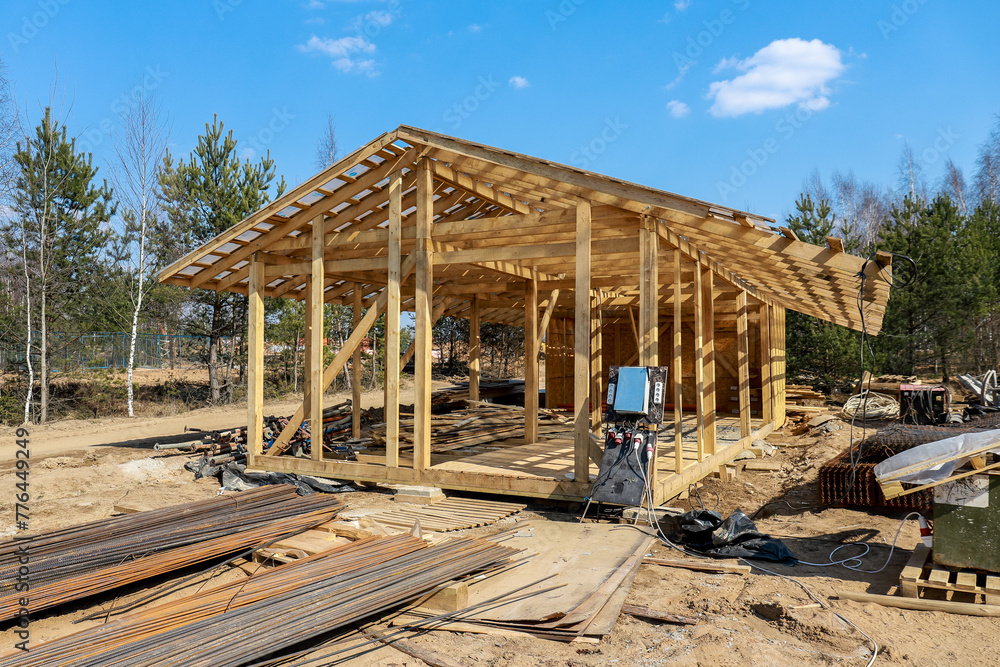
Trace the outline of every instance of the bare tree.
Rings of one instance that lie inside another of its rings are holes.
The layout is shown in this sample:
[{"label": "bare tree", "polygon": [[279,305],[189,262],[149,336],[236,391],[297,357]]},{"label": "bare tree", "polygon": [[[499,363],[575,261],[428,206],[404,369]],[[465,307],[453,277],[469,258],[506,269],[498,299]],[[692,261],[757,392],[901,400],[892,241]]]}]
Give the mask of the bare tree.
[{"label": "bare tree", "polygon": [[128,415],[134,417],[134,370],[138,325],[144,297],[156,283],[151,274],[156,268],[147,247],[150,229],[158,212],[158,191],[160,166],[166,153],[168,132],[154,97],[139,86],[142,91],[120,114],[122,124],[114,139],[115,154],[112,171],[121,210],[120,256],[128,271],[129,289],[129,302],[131,306],[131,334],[127,367]]},{"label": "bare tree", "polygon": [[940,188],[941,193],[948,195],[955,202],[963,216],[968,216],[967,191],[964,175],[960,167],[957,166],[951,158],[946,163],[945,171]]},{"label": "bare tree", "polygon": [[975,179],[975,191],[976,197],[980,203],[990,202],[995,203],[1000,203],[1000,117],[999,115],[987,139],[980,147],[977,159],[977,171]]},{"label": "bare tree", "polygon": [[338,144],[337,144],[335,123],[332,114],[328,114],[325,126],[320,141],[317,146],[316,161],[316,168],[320,170],[326,169],[336,163],[338,156]]},{"label": "bare tree", "polygon": [[897,165],[898,175],[898,190],[902,194],[901,198],[908,195],[912,199],[926,199],[927,191],[922,166],[917,159],[908,143],[905,143]]},{"label": "bare tree", "polygon": [[853,172],[843,173],[838,171],[833,174],[834,203],[841,232],[851,252],[867,252],[876,242],[883,223],[888,213],[888,194],[885,188],[871,181],[859,181]]}]

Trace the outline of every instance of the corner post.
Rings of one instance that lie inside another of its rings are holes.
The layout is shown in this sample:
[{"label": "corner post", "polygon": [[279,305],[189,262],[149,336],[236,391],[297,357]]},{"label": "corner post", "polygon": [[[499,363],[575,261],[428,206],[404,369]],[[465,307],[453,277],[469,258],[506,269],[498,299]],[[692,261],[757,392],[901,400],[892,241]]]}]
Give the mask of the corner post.
[{"label": "corner post", "polygon": [[737,361],[739,404],[739,411],[741,438],[747,438],[751,433],[749,362],[748,323],[747,310],[747,291],[742,289],[738,291],[736,300],[737,312]]},{"label": "corner post", "polygon": [[324,216],[320,215],[313,220],[311,234],[311,270],[307,283],[307,327],[306,345],[308,390],[307,415],[311,437],[311,458],[315,461],[321,461],[323,453],[323,400],[324,386],[323,379],[324,285],[325,276],[324,267],[325,227]]},{"label": "corner post", "polygon": [[478,294],[472,296],[469,324],[470,328],[469,355],[469,399],[475,401],[480,400],[481,351],[480,334],[480,298]]},{"label": "corner post", "polygon": [[398,170],[390,174],[389,195],[388,281],[386,288],[387,297],[385,318],[386,340],[384,348],[385,357],[384,398],[384,417],[386,424],[386,467],[391,468],[399,467],[399,373],[400,351],[400,321],[401,299],[400,289],[401,275],[402,175]]},{"label": "corner post", "polygon": [[538,402],[539,392],[538,361],[538,280],[531,278],[524,283],[525,295],[524,309],[525,389],[525,412],[524,437],[525,443],[535,443],[538,439]]},{"label": "corner post", "polygon": [[[352,402],[352,438],[359,438],[361,433],[361,396],[362,392],[361,349],[360,345],[355,347],[352,355],[351,374]],[[358,327],[362,318],[362,296],[360,290],[361,284],[357,282],[353,284],[352,321],[352,331]]]}]

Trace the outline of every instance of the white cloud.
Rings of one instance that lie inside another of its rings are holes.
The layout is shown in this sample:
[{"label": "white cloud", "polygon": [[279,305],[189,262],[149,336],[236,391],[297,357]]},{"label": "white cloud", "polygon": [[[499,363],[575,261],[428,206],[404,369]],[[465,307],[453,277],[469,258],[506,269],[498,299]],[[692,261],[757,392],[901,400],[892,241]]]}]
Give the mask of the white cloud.
[{"label": "white cloud", "polygon": [[672,100],[667,103],[666,108],[674,118],[680,118],[689,114],[691,110],[687,104],[677,100]]},{"label": "white cloud", "polygon": [[708,112],[717,117],[734,117],[749,113],[760,113],[766,110],[797,104],[812,111],[822,110],[829,106],[830,83],[845,71],[840,49],[816,39],[808,41],[797,38],[772,41],[746,60],[727,59],[721,62],[715,71],[734,68],[743,73],[733,79],[711,82],[707,98],[715,100]]},{"label": "white cloud", "polygon": [[477,24],[472,24],[467,27],[468,31],[473,33],[477,33],[481,32],[482,28],[483,27]]},{"label": "white cloud", "polygon": [[300,45],[296,48],[305,53],[314,52],[322,53],[333,58],[333,65],[339,70],[346,73],[359,73],[374,77],[377,73],[373,59],[360,57],[367,54],[373,54],[377,47],[360,36],[348,36],[337,39],[325,39],[312,35],[305,45]]},{"label": "white cloud", "polygon": [[521,76],[514,76],[509,79],[509,85],[514,88],[518,89],[522,89],[530,86],[530,82],[525,78]]},{"label": "white cloud", "polygon": [[682,12],[689,8],[694,0],[676,0],[673,4],[674,8],[678,11]]}]

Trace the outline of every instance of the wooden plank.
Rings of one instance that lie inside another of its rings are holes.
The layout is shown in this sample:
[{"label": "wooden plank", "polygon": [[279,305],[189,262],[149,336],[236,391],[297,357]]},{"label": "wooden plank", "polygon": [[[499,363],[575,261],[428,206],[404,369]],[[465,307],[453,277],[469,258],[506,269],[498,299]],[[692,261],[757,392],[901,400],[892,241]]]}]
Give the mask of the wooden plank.
[{"label": "wooden plank", "polygon": [[835,252],[841,253],[845,252],[843,239],[836,237],[831,236],[826,238],[827,246]]},{"label": "wooden plank", "polygon": [[706,455],[710,456],[716,453],[716,410],[717,382],[715,361],[714,330],[715,313],[714,298],[714,283],[713,272],[707,268],[702,268],[702,289],[701,298],[704,328],[703,333],[703,350],[705,385],[703,416],[704,426],[704,447]]},{"label": "wooden plank", "polygon": [[417,182],[416,238],[417,265],[416,269],[415,365],[414,388],[414,465],[419,470],[430,468],[431,442],[431,393],[432,371],[432,310],[434,261],[431,243],[434,198],[433,172],[427,158],[423,158],[419,164]]},{"label": "wooden plank", "polygon": [[527,280],[524,285],[525,385],[524,437],[526,443],[532,443],[538,440],[539,379],[538,374],[538,352],[539,348],[538,333],[538,280]]},{"label": "wooden plank", "polygon": [[987,617],[1000,617],[1000,606],[925,599],[861,593],[850,591],[842,591],[835,594],[838,598],[864,603],[871,603],[898,608],[929,611],[937,611],[956,614]]},{"label": "wooden plank", "polygon": [[673,298],[674,296],[672,370],[673,378],[675,470],[679,473],[683,468],[683,422],[682,407],[683,379],[682,356],[682,323],[681,300],[682,295],[681,264],[682,258],[681,251],[675,247],[673,254],[674,271]]},{"label": "wooden plank", "polygon": [[746,290],[740,290],[737,294],[737,361],[739,396],[739,408],[741,437],[749,437],[751,430],[750,402],[749,353],[747,313],[747,294]]},{"label": "wooden plank", "polygon": [[388,283],[384,291],[388,294],[385,321],[384,370],[384,419],[386,423],[386,466],[392,468],[399,466],[399,383],[401,295],[400,291],[401,277],[402,205],[402,174],[398,171],[390,175],[389,194]]},{"label": "wooden plank", "polygon": [[249,273],[248,306],[248,368],[247,427],[248,463],[252,466],[255,459],[263,450],[263,422],[264,354],[264,296],[265,280],[263,274],[263,265],[252,255]]},{"label": "wooden plank", "polygon": [[647,556],[642,560],[643,564],[647,564],[706,572],[748,575],[751,571],[751,567],[747,565],[741,565],[735,562],[725,562],[706,560],[702,561],[688,560],[665,559]]},{"label": "wooden plank", "polygon": [[762,302],[760,306],[760,315],[758,319],[760,350],[760,366],[762,409],[762,419],[766,422],[773,422],[773,388],[771,376],[771,358],[772,346],[770,328],[770,305]]},{"label": "wooden plank", "polygon": [[589,202],[583,201],[577,204],[576,213],[575,299],[574,324],[575,347],[574,360],[574,480],[580,483],[589,483],[590,450],[589,409],[590,393],[590,357],[591,297],[590,293],[591,245],[591,207]]},{"label": "wooden plank", "polygon": [[956,572],[955,588],[960,590],[973,591],[977,590],[977,576],[975,572],[967,570]]},{"label": "wooden plank", "polygon": [[658,266],[658,237],[655,231],[655,221],[648,216],[642,216],[639,232],[640,240],[639,264],[640,278],[639,335],[639,366],[659,366],[658,340],[659,316],[658,289],[659,285]]},{"label": "wooden plank", "polygon": [[472,298],[469,321],[470,331],[469,354],[469,399],[475,401],[480,400],[481,347],[480,336],[480,298],[476,293]]},{"label": "wooden plank", "polygon": [[560,289],[555,289],[550,292],[547,306],[540,323],[538,327],[538,332],[535,343],[536,346],[535,353],[536,358],[540,351],[540,347],[543,340],[545,341],[547,329],[559,297]]},{"label": "wooden plank", "polygon": [[[362,362],[361,349],[359,345],[354,350],[352,356],[351,382],[352,396],[352,438],[358,439],[361,435],[361,426]],[[352,330],[359,326],[362,316],[362,297],[359,283],[355,282],[353,286],[352,317]]]},{"label": "wooden plank", "polygon": [[309,421],[311,440],[311,458],[319,462],[322,458],[323,450],[322,419],[324,391],[322,387],[324,320],[324,272],[323,251],[325,218],[321,215],[313,220],[311,232],[311,264],[308,284],[307,307],[307,336],[306,340],[307,358],[306,376],[308,380],[309,394],[308,410],[306,417]]},{"label": "wooden plank", "polygon": [[914,549],[907,563],[904,567],[900,575],[900,592],[904,597],[919,597],[919,592],[916,582],[923,578],[923,569],[930,556],[931,549],[919,543]]},{"label": "wooden plank", "polygon": [[652,610],[647,607],[626,604],[622,606],[622,612],[638,618],[656,620],[674,624],[687,625],[695,625],[699,622],[696,619],[684,616]]},{"label": "wooden plank", "polygon": [[591,341],[590,368],[589,375],[591,383],[590,420],[590,429],[592,433],[600,433],[602,429],[602,420],[603,416],[601,408],[604,394],[601,387],[602,377],[602,351],[601,300],[599,290],[592,290],[591,311]]}]

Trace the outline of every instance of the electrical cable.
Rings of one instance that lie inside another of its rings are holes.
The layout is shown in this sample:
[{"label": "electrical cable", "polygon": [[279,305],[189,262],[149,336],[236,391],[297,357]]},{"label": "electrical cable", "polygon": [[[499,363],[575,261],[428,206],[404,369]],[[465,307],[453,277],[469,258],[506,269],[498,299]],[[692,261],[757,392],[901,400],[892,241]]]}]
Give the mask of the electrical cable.
[{"label": "electrical cable", "polygon": [[[919,512],[909,512],[901,521],[894,536],[888,556],[882,566],[874,570],[860,569],[863,564],[862,559],[871,551],[870,544],[861,542],[841,544],[832,550],[828,556],[830,563],[813,563],[800,560],[800,564],[817,567],[826,567],[834,565],[839,565],[856,572],[872,574],[882,572],[891,560],[901,531],[906,521],[912,517],[920,517]],[[857,546],[864,547],[864,551],[856,555],[834,561],[835,554],[842,549]]]}]

